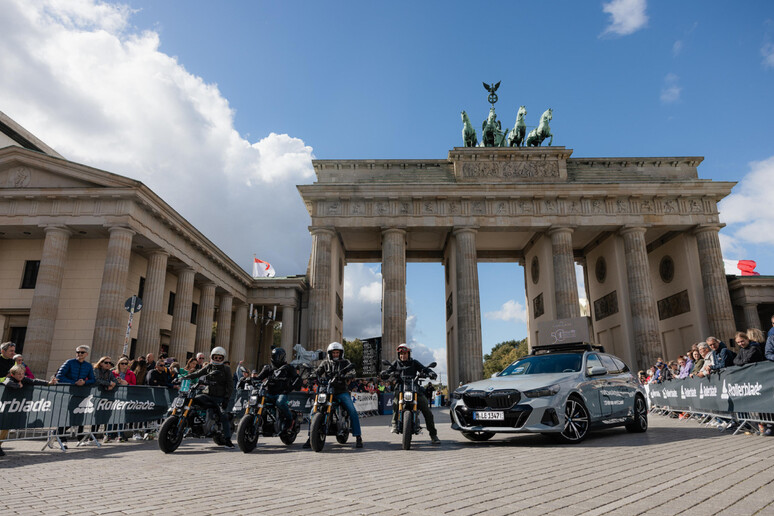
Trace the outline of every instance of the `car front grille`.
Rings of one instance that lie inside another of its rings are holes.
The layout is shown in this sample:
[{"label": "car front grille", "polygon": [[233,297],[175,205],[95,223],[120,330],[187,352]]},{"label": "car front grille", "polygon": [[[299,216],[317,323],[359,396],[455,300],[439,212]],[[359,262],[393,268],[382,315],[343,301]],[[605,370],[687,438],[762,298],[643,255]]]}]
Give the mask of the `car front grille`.
[{"label": "car front grille", "polygon": [[516,406],[504,413],[505,420],[475,420],[473,417],[473,411],[459,405],[455,410],[456,415],[463,426],[502,427],[519,428],[524,425],[532,411],[532,408],[528,406]]},{"label": "car front grille", "polygon": [[490,408],[495,409],[509,409],[518,403],[522,397],[518,390],[510,389],[505,390],[483,391],[474,390],[463,393],[463,400],[466,406],[476,409]]}]

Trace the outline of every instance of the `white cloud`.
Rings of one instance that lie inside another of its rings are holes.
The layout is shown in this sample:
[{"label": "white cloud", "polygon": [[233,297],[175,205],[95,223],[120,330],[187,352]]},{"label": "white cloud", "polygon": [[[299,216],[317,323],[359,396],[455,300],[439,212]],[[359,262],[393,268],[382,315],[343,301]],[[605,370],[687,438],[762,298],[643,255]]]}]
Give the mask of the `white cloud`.
[{"label": "white cloud", "polygon": [[527,323],[527,312],[525,306],[513,300],[508,300],[502,305],[500,310],[487,312],[483,315],[487,319],[520,322]]},{"label": "white cloud", "polygon": [[303,274],[306,270],[311,240],[306,229],[309,220],[295,185],[312,181],[312,149],[296,137],[271,133],[253,144],[240,136],[234,127],[234,112],[215,84],[209,84],[187,71],[175,58],[160,52],[160,36],[155,32],[132,32],[130,21],[132,12],[128,7],[83,0],[75,2],[6,0],[0,20],[0,100],[0,109],[68,159],[142,181],[244,268],[250,267],[252,253],[272,263],[278,275]]},{"label": "white cloud", "polygon": [[677,75],[670,73],[665,76],[664,83],[662,87],[660,98],[663,103],[672,103],[680,100],[681,90],[679,83],[679,78]]},{"label": "white cloud", "polygon": [[622,36],[631,34],[647,25],[648,18],[646,14],[646,0],[612,0],[603,5],[603,11],[611,16],[610,23],[603,33],[603,35],[612,34]]},{"label": "white cloud", "polygon": [[674,42],[672,49],[673,56],[676,57],[682,52],[683,46],[683,41],[679,40],[678,40]]},{"label": "white cloud", "polygon": [[347,340],[358,338],[369,338],[381,335],[381,301],[382,279],[378,265],[369,265],[361,263],[352,263],[345,267],[343,288],[344,292],[344,336]]},{"label": "white cloud", "polygon": [[774,68],[774,44],[770,43],[765,43],[761,49],[761,54],[763,57],[763,64],[765,68]]},{"label": "white cloud", "polygon": [[774,205],[771,201],[774,196],[774,155],[765,160],[750,163],[750,172],[744,176],[731,194],[720,202],[719,207],[721,220],[730,226],[725,231],[733,234],[721,239],[721,243],[729,247],[723,250],[729,249],[729,256],[741,256],[744,242],[753,243],[774,244]]}]

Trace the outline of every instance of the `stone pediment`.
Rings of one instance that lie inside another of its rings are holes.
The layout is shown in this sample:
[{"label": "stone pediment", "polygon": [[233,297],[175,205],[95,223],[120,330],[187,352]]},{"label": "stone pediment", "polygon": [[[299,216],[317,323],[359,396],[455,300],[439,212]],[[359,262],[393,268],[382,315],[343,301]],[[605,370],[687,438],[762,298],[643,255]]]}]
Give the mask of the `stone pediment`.
[{"label": "stone pediment", "polygon": [[97,188],[125,188],[139,186],[139,182],[107,172],[80,165],[58,158],[54,158],[31,151],[17,147],[7,147],[0,150],[0,189],[57,189],[61,188],[72,189]]}]

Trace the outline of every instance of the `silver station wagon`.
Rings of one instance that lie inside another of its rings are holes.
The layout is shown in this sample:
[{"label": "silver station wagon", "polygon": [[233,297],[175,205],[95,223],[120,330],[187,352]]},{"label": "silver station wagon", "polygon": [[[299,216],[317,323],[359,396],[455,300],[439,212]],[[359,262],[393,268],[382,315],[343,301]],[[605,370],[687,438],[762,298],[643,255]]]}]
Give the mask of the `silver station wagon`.
[{"label": "silver station wagon", "polygon": [[461,386],[453,392],[451,407],[452,428],[462,432],[463,436],[473,441],[485,441],[493,437],[495,433],[541,433],[565,443],[579,443],[595,428],[623,426],[630,432],[645,432],[648,427],[648,414],[645,391],[623,361],[605,352],[602,347],[588,344],[560,344],[549,346],[534,347],[531,355],[521,358],[491,378]]}]

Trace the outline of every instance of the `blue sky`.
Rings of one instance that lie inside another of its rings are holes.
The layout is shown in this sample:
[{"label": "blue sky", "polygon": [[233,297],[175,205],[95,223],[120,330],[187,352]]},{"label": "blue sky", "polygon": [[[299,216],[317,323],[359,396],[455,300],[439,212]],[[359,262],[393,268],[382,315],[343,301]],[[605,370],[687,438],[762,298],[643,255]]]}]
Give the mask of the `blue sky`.
[{"label": "blue sky", "polygon": [[[703,179],[740,181],[721,208],[726,227],[721,233],[725,259],[756,259],[761,274],[774,274],[774,144],[774,3],[768,1],[726,2],[701,1],[657,2],[643,0],[523,2],[356,2],[54,1],[0,0],[0,109],[69,159],[143,181],[248,271],[253,253],[272,263],[279,275],[304,274],[309,256],[308,218],[294,185],[313,182],[311,159],[445,158],[450,149],[461,144],[460,110],[466,109],[477,126],[489,110],[482,82],[501,82],[497,112],[504,125],[513,125],[519,104],[528,107],[527,124],[534,126],[543,110],[552,107],[554,143],[574,150],[573,157],[638,156],[705,156],[698,172]],[[514,264],[480,264],[484,352],[499,341],[525,337],[523,269]],[[440,264],[408,264],[409,336],[426,357],[443,358],[444,332],[443,270]],[[354,264],[346,269],[345,332],[349,337],[379,334],[379,266]]]}]

